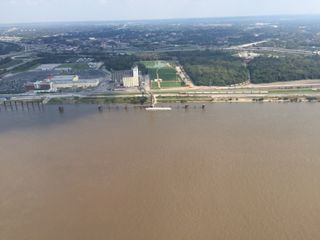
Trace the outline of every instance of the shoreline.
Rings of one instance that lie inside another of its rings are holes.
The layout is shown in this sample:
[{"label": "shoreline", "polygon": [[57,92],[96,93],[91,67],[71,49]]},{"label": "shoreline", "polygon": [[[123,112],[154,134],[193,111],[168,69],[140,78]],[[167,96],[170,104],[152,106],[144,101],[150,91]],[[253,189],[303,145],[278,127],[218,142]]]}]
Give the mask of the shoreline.
[{"label": "shoreline", "polygon": [[[207,96],[157,96],[157,100],[159,104],[163,104],[178,103],[182,104],[187,103],[293,103],[314,102],[312,103],[320,102],[320,95],[305,95],[301,96],[293,95],[280,95],[276,96],[274,95],[272,96]],[[76,98],[54,98],[49,101],[48,104],[114,104],[122,104],[145,105],[150,105],[151,101],[147,98],[143,96],[124,97],[120,96],[103,96],[105,97],[97,96],[98,97],[91,96],[86,97]]]},{"label": "shoreline", "polygon": [[[265,95],[254,95],[250,96],[246,95],[188,95],[185,96],[181,95],[156,95],[158,104],[168,104],[177,103],[181,104],[194,103],[245,103],[306,103],[304,102],[320,103],[320,94],[290,95],[281,94],[277,95]],[[13,106],[19,104],[40,104],[44,105],[79,104],[127,104],[144,106],[145,105],[151,105],[151,101],[148,97],[141,95],[136,95],[132,96],[128,95],[114,95],[112,96],[67,96],[63,97],[57,96],[58,97],[51,96],[50,99],[41,97],[35,98],[12,97],[11,99],[0,101],[0,107],[9,106]]]}]

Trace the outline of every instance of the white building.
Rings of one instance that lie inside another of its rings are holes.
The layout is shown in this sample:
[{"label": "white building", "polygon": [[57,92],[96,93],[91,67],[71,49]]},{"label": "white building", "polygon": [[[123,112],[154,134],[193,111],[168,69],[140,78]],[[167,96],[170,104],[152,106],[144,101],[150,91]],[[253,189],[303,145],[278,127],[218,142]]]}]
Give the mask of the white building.
[{"label": "white building", "polygon": [[123,86],[127,88],[132,87],[138,87],[140,85],[139,78],[139,70],[138,66],[135,66],[132,70],[133,75],[129,77],[123,77]]}]

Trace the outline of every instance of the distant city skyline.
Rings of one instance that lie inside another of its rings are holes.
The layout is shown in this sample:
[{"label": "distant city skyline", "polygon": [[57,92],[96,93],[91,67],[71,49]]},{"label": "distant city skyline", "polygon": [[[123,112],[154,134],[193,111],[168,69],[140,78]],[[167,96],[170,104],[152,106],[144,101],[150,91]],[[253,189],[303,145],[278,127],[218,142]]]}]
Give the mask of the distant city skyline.
[{"label": "distant city skyline", "polygon": [[190,18],[245,16],[274,15],[289,15],[320,14],[320,0],[307,0],[303,1],[297,0],[241,0],[243,1],[233,0],[220,1],[214,0],[162,0],[160,1],[144,0],[48,0],[0,0],[0,24],[11,23],[51,22],[96,21],[131,20]]}]

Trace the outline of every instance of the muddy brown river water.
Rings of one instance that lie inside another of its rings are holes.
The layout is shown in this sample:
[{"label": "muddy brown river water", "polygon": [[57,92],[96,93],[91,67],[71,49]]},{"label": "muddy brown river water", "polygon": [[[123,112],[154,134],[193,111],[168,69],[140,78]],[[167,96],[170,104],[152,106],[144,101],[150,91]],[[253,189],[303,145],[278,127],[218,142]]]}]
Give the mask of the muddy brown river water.
[{"label": "muddy brown river water", "polygon": [[59,114],[56,106],[47,106],[44,112],[0,112],[0,240],[212,240],[287,240],[320,239],[320,104],[302,104],[217,104],[207,106],[206,110],[191,107],[187,110],[174,108],[172,112],[147,112],[140,110],[113,109],[98,113],[95,106],[66,106],[64,114]]}]

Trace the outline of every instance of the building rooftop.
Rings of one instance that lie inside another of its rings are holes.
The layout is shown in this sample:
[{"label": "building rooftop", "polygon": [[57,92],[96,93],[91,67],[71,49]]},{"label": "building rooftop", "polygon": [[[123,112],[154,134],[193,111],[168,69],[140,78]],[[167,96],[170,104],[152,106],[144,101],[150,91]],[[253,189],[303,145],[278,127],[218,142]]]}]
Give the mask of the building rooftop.
[{"label": "building rooftop", "polygon": [[50,79],[50,81],[67,81],[71,82],[69,81],[74,81],[74,80],[76,76],[74,75],[58,75],[60,76],[55,76]]},{"label": "building rooftop", "polygon": [[100,80],[98,79],[82,79],[77,81],[63,80],[51,80],[52,83],[61,84],[68,84],[73,83],[77,84],[86,83],[96,83]]},{"label": "building rooftop", "polygon": [[75,75],[59,75],[51,78],[48,80],[52,83],[61,84],[80,83],[78,84],[85,83],[95,83],[100,80],[98,79],[80,79],[79,76]]}]

